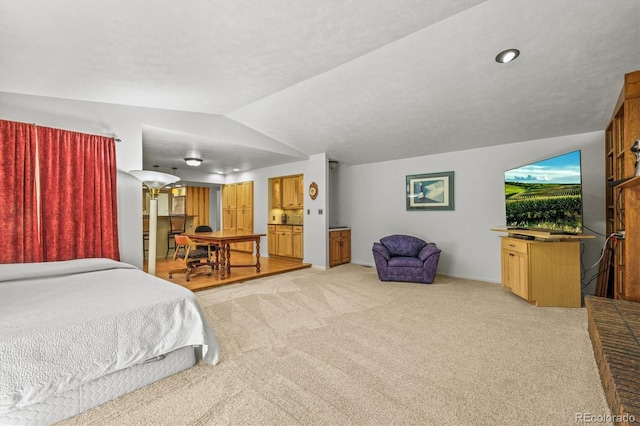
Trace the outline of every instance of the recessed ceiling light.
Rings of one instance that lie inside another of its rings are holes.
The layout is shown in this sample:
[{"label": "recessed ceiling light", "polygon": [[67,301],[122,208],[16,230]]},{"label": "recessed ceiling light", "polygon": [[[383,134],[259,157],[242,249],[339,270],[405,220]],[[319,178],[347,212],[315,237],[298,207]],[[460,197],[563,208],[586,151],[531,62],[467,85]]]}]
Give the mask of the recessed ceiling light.
[{"label": "recessed ceiling light", "polygon": [[234,168],[233,171],[236,172],[240,171],[240,169],[236,168]]},{"label": "recessed ceiling light", "polygon": [[222,175],[223,174],[224,174],[222,171],[219,171],[215,173]]},{"label": "recessed ceiling light", "polygon": [[510,49],[503,51],[498,54],[495,59],[497,63],[507,63],[512,61],[518,57],[520,53],[521,52],[517,49]]},{"label": "recessed ceiling light", "polygon": [[192,166],[199,166],[202,162],[203,160],[199,158],[191,157],[187,157],[189,158],[184,158],[184,162],[185,161],[187,165]]}]

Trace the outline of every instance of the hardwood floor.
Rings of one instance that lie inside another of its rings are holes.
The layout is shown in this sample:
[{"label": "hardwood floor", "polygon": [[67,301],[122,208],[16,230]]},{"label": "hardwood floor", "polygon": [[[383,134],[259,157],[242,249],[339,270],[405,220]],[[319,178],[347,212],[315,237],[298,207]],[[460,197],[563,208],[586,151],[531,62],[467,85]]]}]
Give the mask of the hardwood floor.
[{"label": "hardwood floor", "polygon": [[[242,282],[249,280],[292,271],[309,267],[312,265],[299,262],[290,261],[282,259],[266,257],[260,256],[261,272],[256,274],[255,267],[232,267],[230,276],[221,281],[219,271],[214,271],[210,277],[206,273],[192,274],[188,283],[184,273],[175,273],[172,278],[169,278],[169,270],[176,269],[184,267],[184,262],[178,259],[174,260],[170,258],[166,259],[158,258],[156,262],[156,276],[181,285],[193,291],[201,290],[218,286]],[[232,251],[232,264],[244,264],[255,263],[255,256],[249,254],[244,252]],[[147,271],[147,264],[145,259],[144,270]]]}]

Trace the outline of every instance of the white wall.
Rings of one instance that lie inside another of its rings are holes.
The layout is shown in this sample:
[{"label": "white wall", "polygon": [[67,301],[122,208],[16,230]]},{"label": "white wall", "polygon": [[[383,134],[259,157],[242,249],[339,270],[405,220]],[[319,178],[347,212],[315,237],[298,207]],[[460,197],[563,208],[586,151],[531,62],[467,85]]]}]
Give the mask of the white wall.
[{"label": "white wall", "polygon": [[[500,282],[499,234],[488,229],[505,225],[503,185],[503,170],[577,149],[582,149],[584,214],[584,224],[595,231],[604,233],[604,172],[603,131],[544,140],[532,141],[479,149],[356,166],[341,164],[329,174],[327,154],[312,155],[309,160],[226,176],[226,183],[254,180],[254,231],[266,234],[269,178],[302,173],[306,189],[313,180],[318,184],[319,191],[317,199],[312,201],[305,190],[305,209],[311,213],[304,218],[304,261],[320,267],[328,267],[328,224],[352,227],[352,262],[372,266],[371,243],[390,233],[407,233],[435,242],[443,251],[438,271],[448,275],[496,282]],[[119,241],[122,261],[141,267],[143,261],[140,240],[142,221],[140,211],[142,190],[140,183],[125,172],[142,167],[142,124],[220,136],[225,140],[242,136],[258,148],[262,139],[268,145],[271,141],[231,120],[207,115],[195,116],[179,112],[3,93],[0,97],[0,118],[89,133],[114,136],[123,140],[116,147],[118,166]],[[455,211],[405,211],[405,175],[451,170],[455,172]],[[585,240],[584,266],[592,266],[598,259],[604,239],[600,237],[594,240]],[[260,253],[268,253],[267,241],[265,237]],[[210,183],[221,183],[221,177],[216,175]],[[587,291],[593,293],[594,282]]]},{"label": "white wall", "polygon": [[[332,223],[351,226],[352,230],[352,262],[367,265],[373,265],[372,244],[384,236],[395,233],[411,234],[437,244],[442,253],[438,271],[448,275],[500,283],[500,251],[499,236],[504,234],[490,231],[490,228],[505,227],[505,212],[503,172],[511,168],[578,149],[582,150],[584,224],[598,233],[605,233],[604,212],[604,132],[588,133],[415,158],[355,166],[340,165],[332,179],[332,186],[338,190],[336,206],[332,206]],[[405,175],[439,172],[455,171],[455,211],[405,211]],[[584,241],[583,265],[589,267],[598,260],[604,237]],[[587,289],[591,294],[595,288],[595,282]],[[595,234],[585,228],[585,233]]]}]

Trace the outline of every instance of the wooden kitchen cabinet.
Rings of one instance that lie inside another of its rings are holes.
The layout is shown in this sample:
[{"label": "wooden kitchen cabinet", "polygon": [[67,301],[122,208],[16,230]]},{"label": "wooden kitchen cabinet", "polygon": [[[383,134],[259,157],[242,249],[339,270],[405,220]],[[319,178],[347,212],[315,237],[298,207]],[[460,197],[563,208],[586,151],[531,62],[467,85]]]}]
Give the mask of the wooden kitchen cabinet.
[{"label": "wooden kitchen cabinet", "polygon": [[296,258],[303,259],[303,226],[292,226],[292,243],[293,257]]},{"label": "wooden kitchen cabinet", "polygon": [[298,208],[303,208],[304,206],[304,196],[305,194],[304,179],[303,175],[299,175],[297,179],[298,181],[298,196],[297,200],[298,204]]},{"label": "wooden kitchen cabinet", "polygon": [[[222,230],[227,231],[249,233],[253,233],[253,181],[247,181],[238,183],[222,185]],[[230,245],[231,249],[250,252],[253,252],[253,243],[234,243]]]},{"label": "wooden kitchen cabinet", "polygon": [[[253,233],[253,208],[237,208],[236,211],[236,218],[237,224],[236,228],[239,233]],[[247,251],[253,251],[254,243],[252,242],[244,242],[240,243],[235,243],[230,246],[236,250]]]},{"label": "wooden kitchen cabinet", "polygon": [[231,184],[229,185],[222,185],[222,207],[226,209],[235,209],[237,206],[236,202],[237,194],[237,184]]},{"label": "wooden kitchen cabinet", "polygon": [[272,185],[272,208],[282,208],[282,179],[278,178],[271,179]]},{"label": "wooden kitchen cabinet", "polygon": [[268,254],[270,255],[277,255],[277,246],[276,229],[276,225],[268,225],[267,228],[267,232]]},{"label": "wooden kitchen cabinet", "polygon": [[330,267],[341,264],[349,263],[351,259],[351,230],[341,230],[329,231],[329,265]]},{"label": "wooden kitchen cabinet", "polygon": [[236,221],[237,217],[237,213],[236,209],[225,208],[223,209],[222,224],[222,229],[225,231],[231,231],[235,232],[237,229],[237,225]]},{"label": "wooden kitchen cabinet", "polygon": [[303,226],[287,225],[267,225],[268,251],[269,255],[289,258],[299,260],[303,258]]},{"label": "wooden kitchen cabinet", "polygon": [[303,175],[298,175],[294,176],[282,177],[282,209],[299,209],[303,207],[304,203]]},{"label": "wooden kitchen cabinet", "polygon": [[251,181],[236,183],[236,208],[241,209],[241,208],[248,209],[253,209],[253,182]]},{"label": "wooden kitchen cabinet", "polygon": [[276,225],[276,255],[284,257],[293,257],[293,239],[292,241],[293,233],[292,226],[288,225]]}]

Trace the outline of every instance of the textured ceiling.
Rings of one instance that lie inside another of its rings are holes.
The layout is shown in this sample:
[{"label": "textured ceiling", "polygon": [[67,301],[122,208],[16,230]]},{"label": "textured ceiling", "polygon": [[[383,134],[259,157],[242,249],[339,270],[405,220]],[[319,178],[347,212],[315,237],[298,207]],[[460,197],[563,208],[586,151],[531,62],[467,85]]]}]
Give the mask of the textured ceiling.
[{"label": "textured ceiling", "polygon": [[[0,1],[0,91],[222,115],[306,155],[323,153],[346,164],[359,164],[600,130],[605,127],[626,73],[640,68],[640,0],[541,0],[483,1],[476,0],[270,1]],[[234,147],[215,138],[147,126],[143,129],[144,165],[181,160],[187,153],[166,150],[173,140],[180,148],[196,147],[212,167],[227,173],[236,166],[242,170],[298,160],[298,157],[266,152],[258,147]],[[507,48],[519,48],[522,56],[512,63],[501,65],[494,61],[495,54]]]}]

